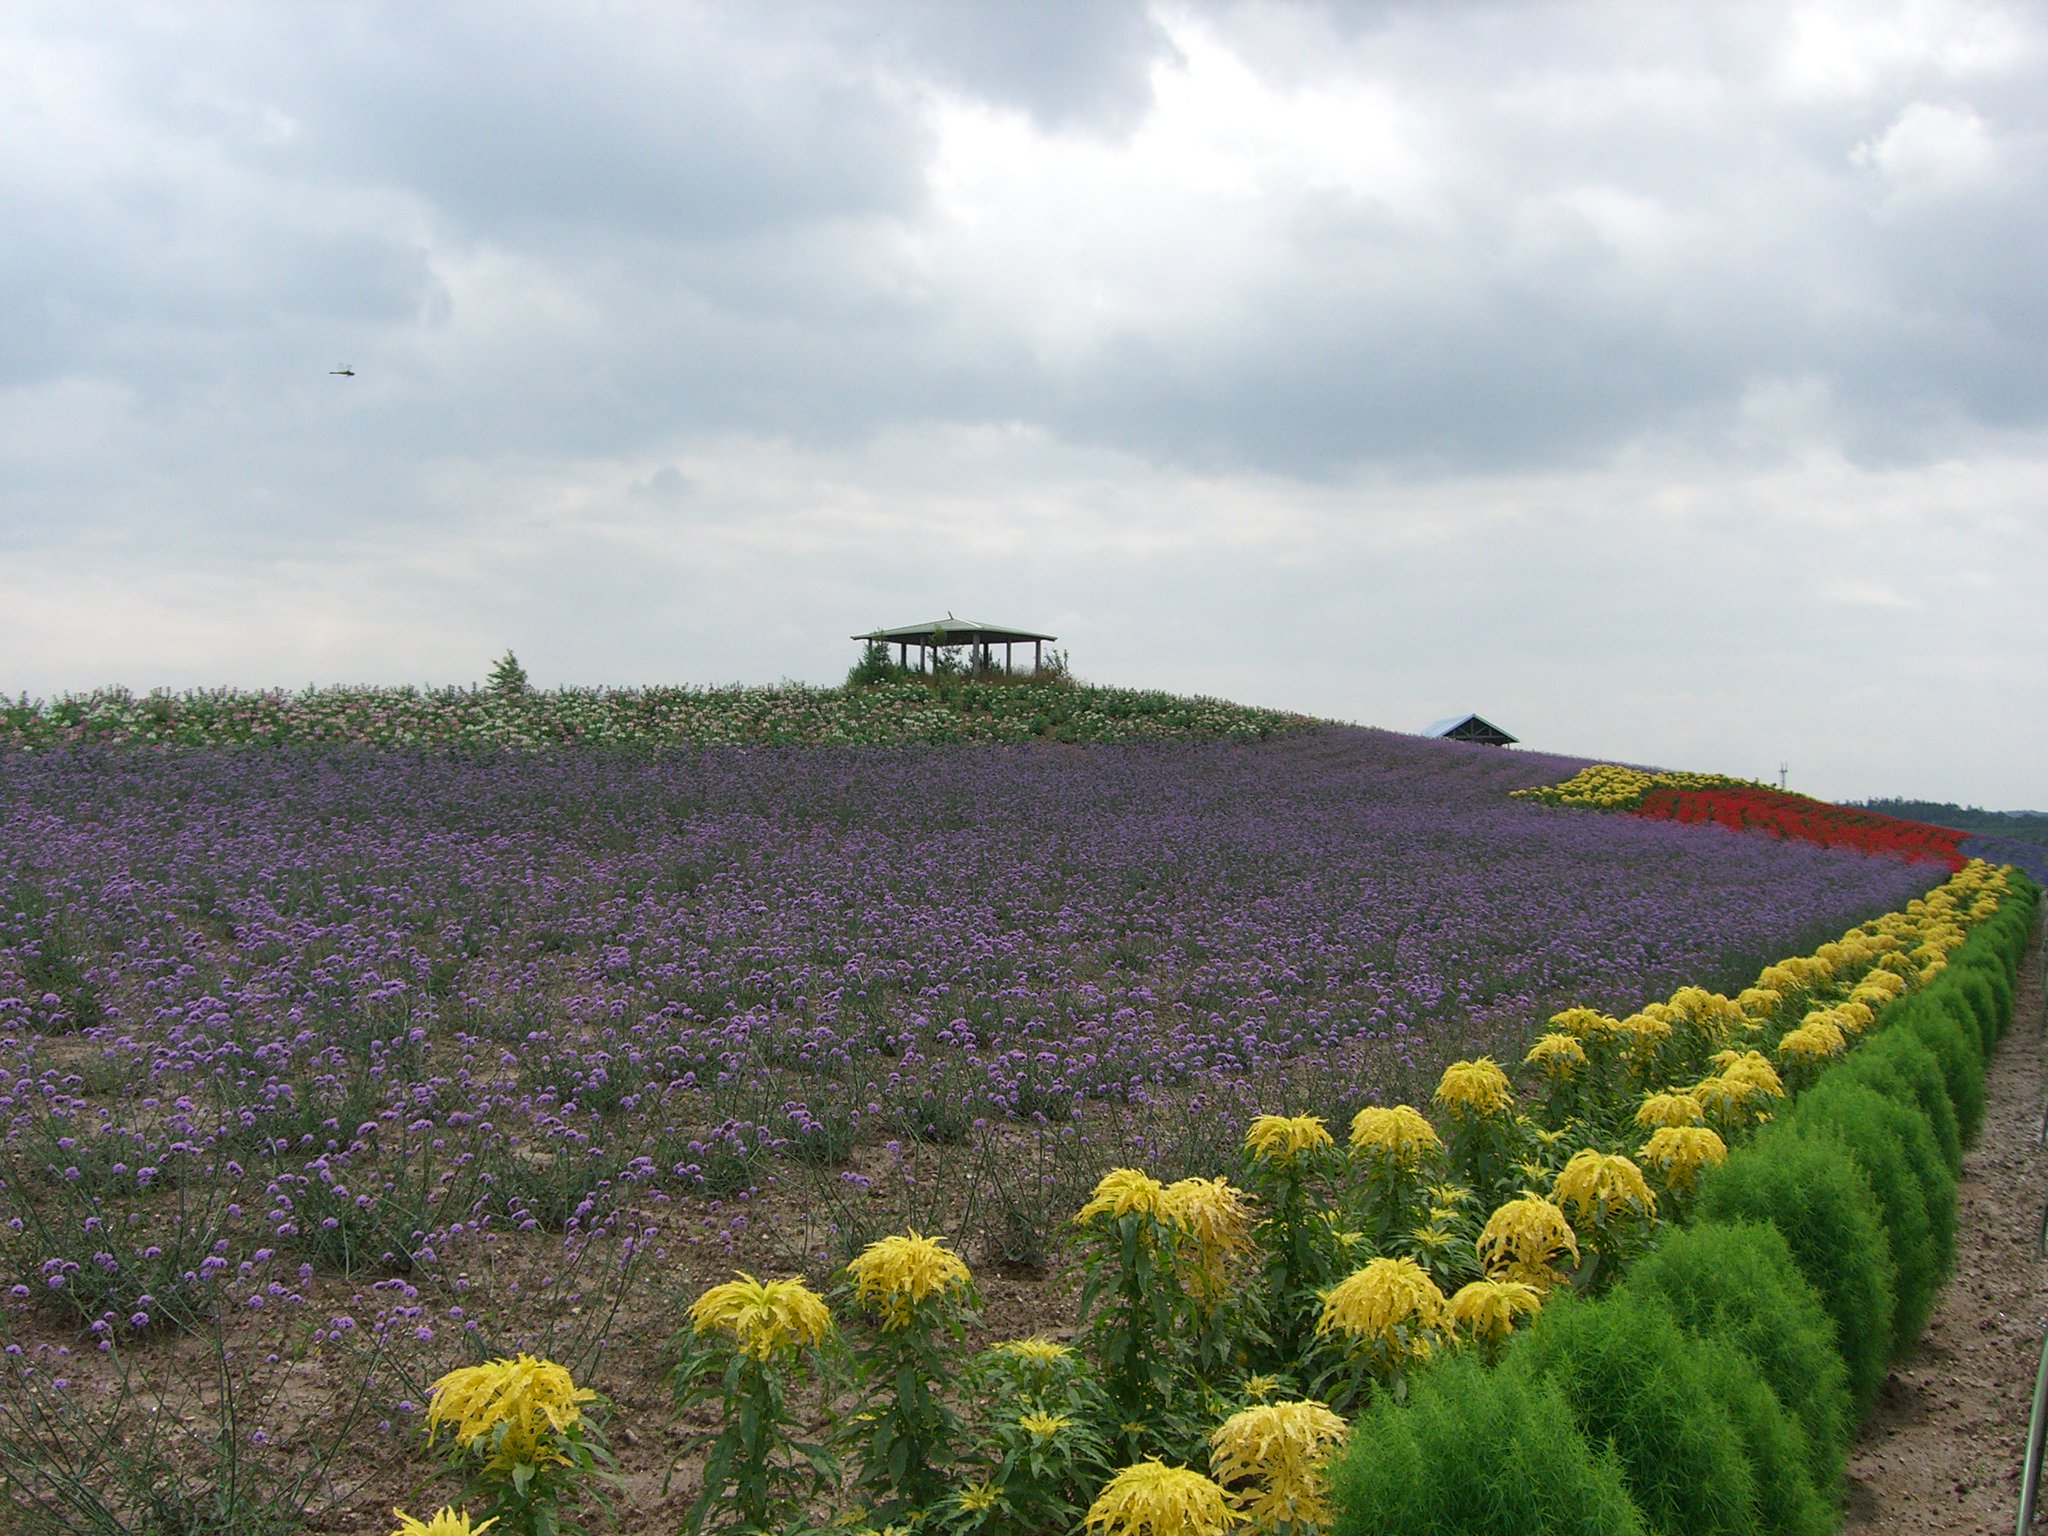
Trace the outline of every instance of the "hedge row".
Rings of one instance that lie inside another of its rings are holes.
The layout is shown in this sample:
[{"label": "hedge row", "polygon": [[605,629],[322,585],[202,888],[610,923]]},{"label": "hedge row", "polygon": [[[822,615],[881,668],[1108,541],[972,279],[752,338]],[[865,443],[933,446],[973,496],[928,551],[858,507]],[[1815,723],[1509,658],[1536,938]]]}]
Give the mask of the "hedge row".
[{"label": "hedge row", "polygon": [[1601,1300],[1555,1298],[1491,1369],[1462,1353],[1413,1378],[1405,1404],[1382,1398],[1362,1416],[1333,1475],[1337,1536],[1429,1536],[1433,1533],[1604,1536],[1831,1532],[1848,1449],[1890,1366],[1915,1342],[1954,1263],[1957,1170],[1983,1119],[1985,1063],[2011,1018],[2014,985],[2041,891],[2017,872],[1997,912],[1976,926],[1934,982],[1883,1010],[1871,1036],[1710,1177],[1690,1225],[1671,1233]]}]

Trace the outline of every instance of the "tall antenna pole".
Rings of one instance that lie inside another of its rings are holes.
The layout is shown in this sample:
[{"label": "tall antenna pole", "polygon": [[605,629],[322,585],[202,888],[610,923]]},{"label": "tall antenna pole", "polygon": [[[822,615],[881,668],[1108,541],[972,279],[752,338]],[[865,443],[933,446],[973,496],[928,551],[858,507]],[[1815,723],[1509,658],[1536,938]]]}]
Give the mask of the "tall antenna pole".
[{"label": "tall antenna pole", "polygon": [[1785,762],[1781,761],[1779,773],[1780,777],[1780,787],[1781,791],[1786,790],[1789,772],[1789,764]]}]

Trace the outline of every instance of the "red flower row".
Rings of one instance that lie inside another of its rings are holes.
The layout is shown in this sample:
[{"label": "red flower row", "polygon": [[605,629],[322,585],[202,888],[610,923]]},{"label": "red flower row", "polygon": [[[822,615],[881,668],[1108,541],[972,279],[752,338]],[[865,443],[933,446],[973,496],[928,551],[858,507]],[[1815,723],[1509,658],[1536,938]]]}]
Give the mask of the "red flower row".
[{"label": "red flower row", "polygon": [[1694,790],[1656,787],[1648,790],[1632,814],[1687,823],[1714,823],[1735,830],[1760,830],[1779,837],[1945,864],[1953,873],[1967,862],[1957,849],[1964,832],[1757,788],[1721,788]]}]

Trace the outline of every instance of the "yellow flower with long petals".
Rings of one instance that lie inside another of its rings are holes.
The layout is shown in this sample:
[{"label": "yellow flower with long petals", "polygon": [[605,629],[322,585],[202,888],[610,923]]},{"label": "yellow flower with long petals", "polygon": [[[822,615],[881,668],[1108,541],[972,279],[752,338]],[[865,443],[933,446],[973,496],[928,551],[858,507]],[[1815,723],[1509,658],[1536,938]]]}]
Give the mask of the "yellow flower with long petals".
[{"label": "yellow flower with long petals", "polygon": [[965,1291],[971,1282],[968,1267],[941,1239],[926,1237],[914,1231],[875,1240],[846,1265],[854,1281],[856,1302],[879,1319],[885,1332],[908,1327],[918,1307],[932,1297]]},{"label": "yellow flower with long petals", "polygon": [[1509,1082],[1504,1072],[1489,1056],[1475,1059],[1453,1062],[1444,1069],[1432,1099],[1456,1114],[1478,1116],[1499,1114],[1512,1107],[1514,1100]]},{"label": "yellow flower with long petals", "polygon": [[824,1343],[835,1331],[826,1303],[798,1279],[761,1281],[740,1270],[736,1279],[710,1287],[690,1306],[689,1315],[694,1333],[729,1332],[742,1352],[764,1362],[781,1353]]},{"label": "yellow flower with long petals", "polygon": [[1450,1326],[1444,1296],[1429,1275],[1410,1257],[1372,1259],[1325,1293],[1316,1329],[1317,1334],[1340,1333],[1393,1368],[1428,1357]]},{"label": "yellow flower with long petals", "polygon": [[463,1449],[485,1455],[485,1466],[496,1470],[568,1460],[551,1440],[580,1421],[580,1405],[596,1398],[594,1390],[576,1388],[566,1367],[523,1353],[448,1372],[430,1388],[426,1417],[429,1443],[445,1427]]},{"label": "yellow flower with long petals", "polygon": [[1072,1347],[1036,1334],[1024,1338],[1002,1341],[990,1346],[994,1352],[1010,1356],[1037,1365],[1049,1365],[1068,1358],[1073,1354]]},{"label": "yellow flower with long petals", "polygon": [[1634,1123],[1641,1128],[1696,1125],[1703,1123],[1705,1113],[1698,1099],[1688,1092],[1661,1091],[1646,1094],[1634,1117]]},{"label": "yellow flower with long petals", "polygon": [[1752,986],[1741,991],[1735,1001],[1738,1009],[1746,1019],[1753,1022],[1767,1019],[1774,1016],[1783,1003],[1783,994],[1766,986]]},{"label": "yellow flower with long petals", "polygon": [[1098,1181],[1089,1199],[1073,1219],[1077,1225],[1099,1216],[1118,1218],[1135,1213],[1170,1222],[1166,1188],[1161,1182],[1137,1169],[1120,1167],[1111,1170]]},{"label": "yellow flower with long petals", "polygon": [[1413,1169],[1425,1156],[1442,1151],[1442,1142],[1435,1128],[1425,1116],[1410,1105],[1370,1106],[1357,1111],[1350,1124],[1349,1145],[1354,1155],[1371,1155],[1389,1164]]},{"label": "yellow flower with long petals", "polygon": [[1586,1052],[1579,1038],[1573,1034],[1560,1031],[1540,1035],[1525,1054],[1524,1064],[1535,1066],[1547,1076],[1554,1078],[1569,1078],[1586,1062]]},{"label": "yellow flower with long petals", "polygon": [[426,1521],[422,1521],[395,1507],[392,1512],[399,1523],[390,1536],[480,1536],[497,1522],[494,1517],[472,1526],[468,1513],[444,1506]]},{"label": "yellow flower with long petals", "polygon": [[1263,1114],[1252,1119],[1244,1138],[1243,1148],[1255,1156],[1269,1161],[1290,1162],[1300,1155],[1330,1148],[1335,1142],[1321,1117],[1310,1114],[1291,1116]]},{"label": "yellow flower with long petals", "polygon": [[1210,1302],[1220,1299],[1227,1285],[1229,1259],[1251,1250],[1251,1208],[1242,1192],[1221,1178],[1190,1177],[1166,1187],[1168,1219],[1194,1243],[1191,1288],[1199,1299]]},{"label": "yellow flower with long petals", "polygon": [[1269,1530],[1284,1525],[1325,1524],[1329,1519],[1327,1467],[1332,1456],[1348,1435],[1348,1424],[1320,1401],[1300,1400],[1261,1404],[1233,1414],[1210,1433],[1211,1467],[1216,1481],[1225,1486],[1250,1481],[1256,1486],[1232,1492],[1234,1501],[1250,1521]]},{"label": "yellow flower with long petals", "polygon": [[1020,1415],[1016,1423],[1038,1440],[1050,1440],[1072,1424],[1073,1420],[1069,1415],[1033,1411]]},{"label": "yellow flower with long petals", "polygon": [[1808,1020],[1781,1037],[1777,1049],[1779,1055],[1786,1060],[1804,1065],[1812,1065],[1840,1055],[1846,1046],[1841,1029],[1830,1020],[1809,1015]]},{"label": "yellow flower with long petals", "polygon": [[1492,1342],[1505,1338],[1515,1327],[1517,1319],[1535,1313],[1541,1305],[1542,1293],[1533,1285],[1519,1280],[1488,1278],[1467,1283],[1451,1296],[1447,1304],[1454,1324],[1476,1339]]},{"label": "yellow flower with long petals", "polygon": [[1554,1186],[1560,1205],[1569,1209],[1576,1222],[1590,1222],[1597,1225],[1612,1221],[1655,1215],[1655,1198],[1634,1161],[1619,1154],[1605,1154],[1587,1147],[1574,1154],[1558,1174]]},{"label": "yellow flower with long petals", "polygon": [[1504,1203],[1491,1214],[1476,1244],[1477,1256],[1491,1277],[1525,1282],[1542,1292],[1564,1278],[1555,1261],[1568,1252],[1575,1264],[1579,1257],[1576,1235],[1560,1206],[1539,1195],[1526,1195]]},{"label": "yellow flower with long petals", "polygon": [[1726,1160],[1728,1150],[1722,1138],[1712,1129],[1698,1125],[1667,1126],[1656,1129],[1640,1151],[1645,1163],[1657,1170],[1668,1185],[1680,1191],[1690,1191],[1702,1167],[1717,1166]]},{"label": "yellow flower with long petals", "polygon": [[1616,1028],[1618,1020],[1591,1007],[1577,1006],[1556,1012],[1548,1021],[1552,1033],[1563,1033],[1582,1040],[1610,1033]]},{"label": "yellow flower with long petals", "polygon": [[1092,1503],[1083,1520],[1084,1529],[1100,1536],[1221,1536],[1241,1521],[1221,1486],[1197,1472],[1149,1458],[1115,1473]]},{"label": "yellow flower with long petals", "polygon": [[1714,1058],[1719,1074],[1725,1078],[1748,1084],[1767,1097],[1780,1098],[1786,1096],[1782,1081],[1768,1058],[1758,1051],[1752,1050],[1739,1054],[1725,1053]]}]

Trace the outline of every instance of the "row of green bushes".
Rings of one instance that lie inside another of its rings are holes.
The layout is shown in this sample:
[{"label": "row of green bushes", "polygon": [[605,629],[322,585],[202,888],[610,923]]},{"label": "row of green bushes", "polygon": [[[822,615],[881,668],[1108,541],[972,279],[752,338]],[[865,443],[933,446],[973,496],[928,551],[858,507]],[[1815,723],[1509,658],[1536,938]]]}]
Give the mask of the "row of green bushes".
[{"label": "row of green bushes", "polygon": [[1709,1177],[1692,1220],[1638,1261],[1622,1284],[1597,1301],[1558,1296],[1490,1369],[1469,1351],[1450,1355],[1412,1380],[1405,1403],[1382,1397],[1360,1420],[1333,1475],[1337,1536],[1554,1533],[1815,1534],[1834,1530],[1847,1451],[1891,1364],[1914,1345],[1954,1264],[1957,1171],[1984,1118],[1986,1061],[2011,1018],[2015,980],[2041,891],[2018,876],[1997,912],[1973,931],[1935,982],[1883,1010],[1870,1037]]}]

